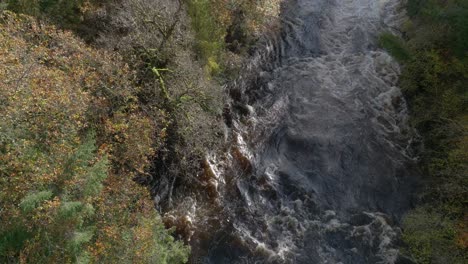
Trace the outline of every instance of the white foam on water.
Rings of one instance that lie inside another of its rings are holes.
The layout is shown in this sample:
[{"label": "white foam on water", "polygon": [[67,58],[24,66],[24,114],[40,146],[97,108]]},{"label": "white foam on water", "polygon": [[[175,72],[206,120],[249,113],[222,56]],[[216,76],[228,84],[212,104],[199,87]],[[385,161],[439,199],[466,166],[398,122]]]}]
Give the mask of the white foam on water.
[{"label": "white foam on water", "polygon": [[[386,31],[395,32],[404,15],[399,0],[285,0],[282,17],[282,33],[265,39],[265,46],[245,68],[245,78],[240,78],[230,85],[238,90],[240,99],[232,99],[231,106],[242,107],[244,114],[234,114],[232,126],[226,129],[226,141],[234,143],[222,163],[220,157],[208,157],[209,165],[218,183],[219,201],[227,213],[237,239],[252,251],[252,256],[242,256],[246,263],[257,261],[281,263],[363,263],[364,259],[373,258],[373,263],[392,264],[400,253],[395,245],[400,233],[399,228],[377,209],[398,211],[398,204],[391,209],[385,208],[389,203],[379,201],[377,187],[394,196],[398,191],[400,180],[397,172],[411,158],[409,129],[406,104],[397,85],[400,69],[398,63],[376,45],[380,33]],[[247,162],[252,166],[251,170],[233,171],[237,163]],[[379,178],[380,170],[387,170],[383,177]],[[248,82],[257,73],[256,82]]]}]

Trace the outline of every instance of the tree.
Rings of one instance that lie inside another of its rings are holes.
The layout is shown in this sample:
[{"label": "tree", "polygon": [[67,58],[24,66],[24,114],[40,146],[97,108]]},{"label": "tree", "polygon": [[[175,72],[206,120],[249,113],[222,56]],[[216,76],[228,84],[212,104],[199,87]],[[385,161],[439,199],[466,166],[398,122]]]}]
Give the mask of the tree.
[{"label": "tree", "polygon": [[[145,173],[157,143],[153,135],[155,124],[138,106],[134,94],[137,89],[132,84],[132,73],[119,57],[90,48],[71,34],[37,22],[29,17],[6,12],[0,14],[0,80],[2,88],[0,92],[0,219],[0,262],[43,263],[115,263],[115,259],[125,259],[127,264],[138,259],[149,260],[164,260],[182,263],[187,261],[188,248],[181,243],[172,239],[169,231],[165,229],[150,200],[147,190],[133,181],[134,176]],[[156,237],[149,235],[156,232],[160,235]]]}]

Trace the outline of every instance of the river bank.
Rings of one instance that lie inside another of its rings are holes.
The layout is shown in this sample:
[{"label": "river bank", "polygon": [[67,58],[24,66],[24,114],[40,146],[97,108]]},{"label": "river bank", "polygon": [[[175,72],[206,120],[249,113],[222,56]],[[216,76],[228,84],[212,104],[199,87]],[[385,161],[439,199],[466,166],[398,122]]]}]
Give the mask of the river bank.
[{"label": "river bank", "polygon": [[412,126],[416,128],[421,137],[422,147],[419,154],[423,177],[420,183],[425,187],[418,193],[419,199],[418,206],[405,217],[403,238],[408,245],[411,253],[419,263],[463,263],[467,261],[467,194],[468,178],[467,103],[468,21],[468,1],[447,2],[437,1],[423,1],[409,0],[404,7],[409,17],[401,28],[401,38],[390,35],[382,35],[381,44],[390,51],[393,56],[401,62],[403,69],[399,84],[408,102]]}]

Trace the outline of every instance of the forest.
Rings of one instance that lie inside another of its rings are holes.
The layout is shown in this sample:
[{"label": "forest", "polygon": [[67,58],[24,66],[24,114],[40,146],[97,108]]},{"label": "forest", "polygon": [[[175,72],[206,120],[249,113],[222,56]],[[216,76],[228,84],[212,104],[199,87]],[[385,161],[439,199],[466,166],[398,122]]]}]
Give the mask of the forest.
[{"label": "forest", "polygon": [[[223,95],[220,84],[234,74],[260,28],[267,1],[255,3],[240,1],[230,7],[223,1],[199,0],[195,1],[149,0],[118,1],[70,0],[9,0],[0,2],[0,217],[0,263],[187,263],[190,250],[185,242],[174,238],[175,227],[165,225],[157,210],[170,205],[175,180],[194,185],[192,171],[200,170],[202,155],[209,148],[214,149],[219,144]],[[227,43],[224,39],[228,32],[238,34]],[[149,187],[155,179],[162,183],[156,188]],[[234,19],[243,20],[239,25],[231,26]],[[245,16],[235,18],[241,11]]]},{"label": "forest", "polygon": [[[181,230],[160,213],[171,207],[175,196],[203,185],[194,175],[203,170],[203,159],[207,150],[220,150],[223,146],[223,108],[227,96],[222,87],[237,76],[263,33],[272,29],[272,18],[278,15],[279,0],[237,1],[215,0],[0,0],[0,263],[188,263],[191,249]],[[379,37],[380,47],[387,50],[402,66],[399,84],[408,103],[411,123],[418,135],[417,155],[423,176],[416,194],[415,208],[406,214],[402,223],[402,249],[417,263],[467,263],[468,256],[468,0],[408,0],[402,7],[408,14],[398,34],[384,33]]]},{"label": "forest", "polygon": [[405,217],[403,225],[403,239],[407,244],[412,255],[419,263],[465,263],[468,259],[468,214],[467,207],[468,189],[468,54],[468,0],[440,1],[409,0],[406,6],[408,17],[401,29],[401,36],[385,33],[380,38],[380,44],[389,51],[403,66],[400,85],[409,105],[412,126],[416,128],[423,144],[420,154],[420,162],[423,175],[421,187],[417,194],[418,198],[417,207]]}]

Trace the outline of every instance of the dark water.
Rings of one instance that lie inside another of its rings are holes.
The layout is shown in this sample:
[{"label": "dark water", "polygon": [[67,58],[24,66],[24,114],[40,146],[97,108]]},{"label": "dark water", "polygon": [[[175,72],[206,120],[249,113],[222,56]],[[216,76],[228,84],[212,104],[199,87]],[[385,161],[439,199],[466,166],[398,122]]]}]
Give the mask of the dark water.
[{"label": "dark water", "polygon": [[379,33],[397,26],[402,14],[398,10],[398,0],[291,0],[284,3],[281,15],[281,31],[265,39],[264,46],[245,70],[246,74],[229,88],[232,99],[228,116],[227,140],[233,143],[225,158],[212,157],[207,166],[212,175],[216,197],[212,207],[217,212],[219,225],[209,227],[202,239],[198,236],[195,251],[202,263],[406,263],[399,253],[399,234],[398,222],[402,214],[410,206],[412,183],[416,177],[410,151],[411,132],[407,125],[407,109],[397,85],[399,67],[388,54],[379,49],[376,44]]}]

